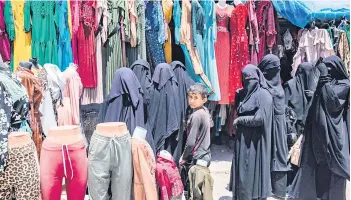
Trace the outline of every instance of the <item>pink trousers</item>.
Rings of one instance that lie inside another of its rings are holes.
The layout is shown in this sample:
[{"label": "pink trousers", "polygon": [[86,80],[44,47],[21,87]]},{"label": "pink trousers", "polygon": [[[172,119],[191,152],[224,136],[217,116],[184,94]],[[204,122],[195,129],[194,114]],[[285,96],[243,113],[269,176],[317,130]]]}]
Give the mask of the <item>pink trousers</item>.
[{"label": "pink trousers", "polygon": [[84,200],[87,184],[87,162],[86,149],[85,145],[83,141],[70,145],[62,145],[58,144],[45,140],[43,144],[41,152],[40,167],[40,177],[42,200],[61,200],[62,182],[63,178],[65,178],[67,197],[68,200]]}]

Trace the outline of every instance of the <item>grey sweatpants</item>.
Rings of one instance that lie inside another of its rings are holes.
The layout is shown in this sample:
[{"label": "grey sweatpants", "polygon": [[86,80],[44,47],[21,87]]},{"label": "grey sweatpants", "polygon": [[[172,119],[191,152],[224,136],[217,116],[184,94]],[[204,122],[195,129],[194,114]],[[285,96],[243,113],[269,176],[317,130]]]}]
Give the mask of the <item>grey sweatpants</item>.
[{"label": "grey sweatpants", "polygon": [[[129,134],[119,137],[107,137],[94,132],[90,143],[88,161],[88,181],[89,195],[91,200],[130,200],[131,198],[133,171],[131,149],[131,137]],[[111,191],[112,195],[110,198],[108,191],[111,183]]]}]

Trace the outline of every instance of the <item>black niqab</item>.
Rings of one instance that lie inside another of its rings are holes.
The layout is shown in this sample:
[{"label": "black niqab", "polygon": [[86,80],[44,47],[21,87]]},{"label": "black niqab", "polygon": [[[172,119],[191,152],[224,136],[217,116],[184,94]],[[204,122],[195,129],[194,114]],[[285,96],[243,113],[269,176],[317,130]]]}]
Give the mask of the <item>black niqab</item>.
[{"label": "black niqab", "polygon": [[259,64],[258,67],[262,72],[267,82],[268,88],[273,98],[274,111],[273,116],[273,132],[272,136],[273,140],[272,165],[272,171],[276,171],[280,172],[289,171],[288,162],[288,154],[287,133],[285,113],[285,97],[284,90],[281,84],[280,73],[280,60],[276,55],[270,54],[265,56]]},{"label": "black niqab", "polygon": [[131,69],[127,68],[120,68],[115,72],[114,79],[112,82],[112,86],[109,94],[103,105],[99,115],[100,115],[99,120],[101,122],[125,122],[127,125],[127,127],[131,134],[133,133],[136,126],[139,126],[145,128],[144,118],[143,101],[143,92],[140,84],[137,78]]},{"label": "black niqab", "polygon": [[290,197],[306,200],[319,198],[333,200],[345,200],[346,181],[350,176],[349,146],[350,142],[349,137],[349,103],[349,93],[350,85],[344,64],[340,58],[336,56],[331,56],[324,59],[322,64],[329,69],[329,73],[327,77],[321,76],[309,110],[304,133],[305,140],[303,144],[301,166],[296,176],[289,192]]},{"label": "black niqab", "polygon": [[[176,79],[173,71],[170,65],[166,63],[161,64],[157,65],[152,79],[153,83],[151,90],[150,96],[149,113],[147,125],[148,134],[149,132],[153,136],[153,140],[151,140],[155,143],[151,146],[156,153],[164,149],[165,140],[179,129],[180,121],[179,104],[178,87],[178,83]],[[152,138],[148,138],[149,142]]]}]

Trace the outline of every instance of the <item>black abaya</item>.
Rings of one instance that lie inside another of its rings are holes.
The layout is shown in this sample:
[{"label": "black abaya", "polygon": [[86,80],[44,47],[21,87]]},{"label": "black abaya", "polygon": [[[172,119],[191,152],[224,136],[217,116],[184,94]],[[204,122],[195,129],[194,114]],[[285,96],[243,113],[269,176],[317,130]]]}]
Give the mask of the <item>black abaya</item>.
[{"label": "black abaya", "polygon": [[307,200],[319,198],[325,200],[345,200],[346,184],[346,179],[350,178],[349,151],[349,120],[347,114],[349,114],[349,93],[350,85],[346,69],[341,59],[335,56],[329,56],[323,60],[321,68],[329,68],[328,76],[321,76],[310,108],[304,132],[305,141],[303,145],[301,166],[289,192],[289,196],[295,199]]},{"label": "black abaya", "polygon": [[287,173],[290,169],[288,162],[288,149],[286,120],[285,113],[285,96],[283,88],[281,84],[280,73],[280,60],[276,55],[270,54],[265,56],[259,64],[258,67],[263,73],[266,79],[268,87],[273,99],[273,106],[274,110],[273,114],[273,118],[272,143],[272,158],[271,162],[272,180],[272,184],[273,194],[283,198],[286,196]]},{"label": "black abaya", "polygon": [[235,138],[235,147],[232,165],[230,189],[233,193],[233,200],[248,200],[266,198],[271,195],[270,163],[271,157],[271,141],[272,123],[273,103],[272,98],[262,74],[256,66],[248,65],[242,71],[243,88],[237,93],[237,98],[240,102],[237,108],[238,117],[234,122],[234,126],[237,125],[237,128]]}]

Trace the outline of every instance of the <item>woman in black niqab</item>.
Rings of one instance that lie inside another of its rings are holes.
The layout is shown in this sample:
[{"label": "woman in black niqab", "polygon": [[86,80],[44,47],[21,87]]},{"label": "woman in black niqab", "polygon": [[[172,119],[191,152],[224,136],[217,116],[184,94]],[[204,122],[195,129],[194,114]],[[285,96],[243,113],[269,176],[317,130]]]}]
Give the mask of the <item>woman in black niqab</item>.
[{"label": "woman in black niqab", "polygon": [[289,192],[289,196],[296,199],[307,200],[313,199],[334,200],[346,200],[346,180],[350,178],[349,151],[349,146],[350,142],[349,137],[349,93],[350,85],[348,76],[343,62],[338,56],[329,56],[323,60],[323,62],[317,66],[320,72],[319,82],[309,110],[304,133],[305,140],[303,144],[301,166],[296,176]]},{"label": "woman in black niqab", "polygon": [[271,194],[270,164],[271,156],[271,141],[273,104],[271,94],[270,94],[264,77],[260,70],[255,65],[247,65],[242,71],[243,88],[238,91],[236,98],[239,102],[237,108],[238,117],[234,122],[234,126],[236,126],[235,147],[232,165],[231,178],[229,187],[233,194],[233,200],[248,200],[268,198]]},{"label": "woman in black niqab", "polygon": [[280,60],[276,55],[270,54],[265,56],[259,64],[258,67],[262,72],[267,81],[268,89],[272,95],[274,112],[273,111],[272,138],[272,149],[271,172],[273,194],[283,199],[286,195],[287,173],[290,169],[288,165],[288,153],[287,132],[285,113],[285,97],[284,90],[281,84],[280,71]]}]

